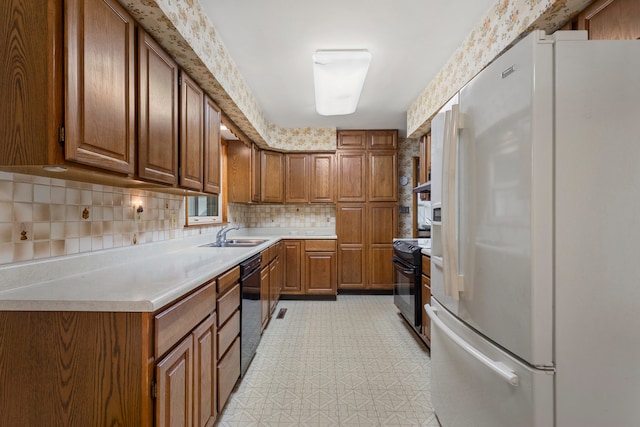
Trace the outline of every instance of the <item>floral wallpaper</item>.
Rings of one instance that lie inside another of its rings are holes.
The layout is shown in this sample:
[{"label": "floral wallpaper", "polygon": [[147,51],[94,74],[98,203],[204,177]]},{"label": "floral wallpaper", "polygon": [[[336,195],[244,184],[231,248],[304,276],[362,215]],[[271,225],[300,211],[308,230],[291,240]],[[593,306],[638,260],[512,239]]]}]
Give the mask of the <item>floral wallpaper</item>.
[{"label": "floral wallpaper", "polygon": [[423,135],[430,129],[430,119],[456,92],[503,51],[524,35],[535,29],[540,29],[550,33],[558,29],[568,21],[570,17],[588,5],[593,0],[499,0],[451,57],[445,65],[407,110],[407,136],[415,138]]},{"label": "floral wallpaper", "polygon": [[270,125],[269,140],[269,146],[276,149],[280,149],[288,151],[336,151],[336,128],[282,128],[272,124]]},{"label": "floral wallpaper", "polygon": [[399,213],[399,224],[398,237],[403,238],[409,238],[413,237],[413,224],[412,207],[414,202],[412,181],[413,173],[413,157],[419,157],[419,140],[415,139],[399,138],[398,143],[398,170],[399,176],[406,176],[409,180],[407,185],[399,185],[399,189],[398,196],[399,206],[408,206],[410,210],[409,214]]}]

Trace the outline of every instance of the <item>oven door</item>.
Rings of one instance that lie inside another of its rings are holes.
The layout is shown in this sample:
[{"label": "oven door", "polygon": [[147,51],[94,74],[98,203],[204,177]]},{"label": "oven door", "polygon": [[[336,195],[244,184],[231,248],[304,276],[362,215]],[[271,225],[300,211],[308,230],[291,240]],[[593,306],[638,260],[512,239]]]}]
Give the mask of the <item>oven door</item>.
[{"label": "oven door", "polygon": [[419,284],[418,269],[405,263],[397,257],[393,257],[394,277],[394,302],[404,317],[414,329],[419,330],[421,323],[421,294],[419,291]]}]

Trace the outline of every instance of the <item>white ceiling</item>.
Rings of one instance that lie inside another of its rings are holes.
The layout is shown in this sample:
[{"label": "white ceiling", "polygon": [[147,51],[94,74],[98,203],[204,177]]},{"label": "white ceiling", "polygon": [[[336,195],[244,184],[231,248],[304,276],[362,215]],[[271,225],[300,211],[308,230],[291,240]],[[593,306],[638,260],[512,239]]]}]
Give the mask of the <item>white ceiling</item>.
[{"label": "white ceiling", "polygon": [[[336,127],[340,129],[401,129],[401,135],[406,135],[406,111],[450,57],[455,50],[478,24],[496,0],[324,0],[320,1],[298,0],[200,0],[203,7],[269,122],[285,128],[314,127]],[[372,55],[372,61],[356,113],[343,116],[324,117],[315,113],[312,56],[317,49],[368,49]]]}]

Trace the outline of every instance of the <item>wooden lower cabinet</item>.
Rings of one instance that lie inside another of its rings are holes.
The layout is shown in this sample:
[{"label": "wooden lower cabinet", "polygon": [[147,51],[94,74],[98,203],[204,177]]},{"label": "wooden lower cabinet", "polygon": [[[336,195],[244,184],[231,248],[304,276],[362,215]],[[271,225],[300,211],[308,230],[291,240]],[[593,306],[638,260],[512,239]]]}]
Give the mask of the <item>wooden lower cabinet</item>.
[{"label": "wooden lower cabinet", "polygon": [[283,273],[282,294],[289,295],[299,295],[304,294],[302,286],[302,254],[303,240],[283,240]]},{"label": "wooden lower cabinet", "polygon": [[194,378],[193,391],[194,389],[193,408],[194,426],[203,427],[208,427],[213,426],[217,416],[217,347],[216,343],[217,329],[217,321],[215,313],[193,331],[194,351]]},{"label": "wooden lower cabinet", "polygon": [[239,350],[240,336],[240,313],[241,295],[239,282],[240,278],[239,267],[236,267],[218,277],[217,318],[217,365],[218,375],[217,406],[219,410],[223,409],[234,386],[240,376],[240,354]]},{"label": "wooden lower cabinet", "polygon": [[270,271],[270,267],[271,266],[267,265],[261,269],[260,278],[260,289],[261,311],[261,319],[262,331],[266,328],[270,318],[270,305],[269,301],[270,291],[269,281]]},{"label": "wooden lower cabinet", "polygon": [[156,365],[157,396],[156,411],[156,427],[167,427],[179,425],[184,426],[192,425],[193,413],[193,383],[194,379],[193,366],[193,336],[188,336],[172,351]]},{"label": "wooden lower cabinet", "polygon": [[200,427],[209,427],[214,424],[217,414],[217,380],[216,345],[216,317],[214,313],[200,325],[173,350],[156,365],[157,396],[156,409],[156,426],[161,427],[194,425]]},{"label": "wooden lower cabinet", "polygon": [[336,241],[332,239],[308,239],[304,240],[283,240],[284,275],[282,294],[292,297],[310,295],[327,296],[335,296],[337,292],[337,262]]},{"label": "wooden lower cabinet", "polygon": [[366,244],[365,230],[366,212],[366,207],[364,203],[354,203],[352,204],[337,204],[337,212],[336,221],[338,240],[338,288],[343,289],[364,289],[367,280],[365,272],[366,254],[365,250]]},{"label": "wooden lower cabinet", "polygon": [[335,251],[331,252],[315,252],[305,251],[304,257],[305,273],[304,282],[306,295],[336,295],[337,291],[336,272],[336,255]]},{"label": "wooden lower cabinet", "polygon": [[151,392],[154,367],[153,342],[150,332],[153,327],[152,313],[112,312],[75,312],[5,311],[0,313],[0,387],[2,394],[0,401],[0,426],[37,426],[62,425],[93,426],[97,425],[152,426],[154,403]]},{"label": "wooden lower cabinet", "polygon": [[345,290],[383,290],[387,291],[393,289],[393,270],[392,266],[393,246],[393,238],[397,236],[398,226],[398,208],[397,203],[361,203],[337,204],[338,263],[338,288]]}]

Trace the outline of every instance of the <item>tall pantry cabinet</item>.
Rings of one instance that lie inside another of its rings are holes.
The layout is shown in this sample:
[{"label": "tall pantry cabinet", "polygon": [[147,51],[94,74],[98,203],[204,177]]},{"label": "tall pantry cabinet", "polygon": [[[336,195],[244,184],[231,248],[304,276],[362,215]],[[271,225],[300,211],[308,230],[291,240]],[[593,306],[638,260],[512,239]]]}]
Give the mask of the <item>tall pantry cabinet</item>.
[{"label": "tall pantry cabinet", "polygon": [[338,131],[336,159],[337,167],[337,187],[336,228],[338,239],[338,289],[343,290],[393,290],[393,273],[391,260],[393,253],[392,243],[398,229],[398,176],[397,153],[397,130],[346,130]]}]

